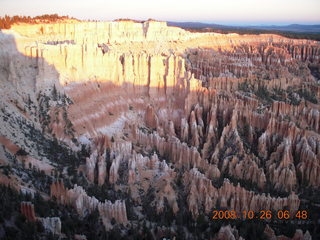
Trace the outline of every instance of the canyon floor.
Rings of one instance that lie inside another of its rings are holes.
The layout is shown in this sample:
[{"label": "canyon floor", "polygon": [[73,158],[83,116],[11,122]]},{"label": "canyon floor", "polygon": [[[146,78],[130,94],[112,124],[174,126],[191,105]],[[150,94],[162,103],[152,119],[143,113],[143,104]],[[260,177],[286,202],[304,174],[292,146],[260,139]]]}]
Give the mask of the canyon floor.
[{"label": "canyon floor", "polygon": [[127,20],[108,22],[66,21],[53,23],[13,24],[10,29],[0,31],[0,199],[0,239],[218,239],[222,240],[259,239],[320,239],[320,41],[291,39],[271,34],[249,35],[209,33],[194,33],[153,20],[141,22]]}]

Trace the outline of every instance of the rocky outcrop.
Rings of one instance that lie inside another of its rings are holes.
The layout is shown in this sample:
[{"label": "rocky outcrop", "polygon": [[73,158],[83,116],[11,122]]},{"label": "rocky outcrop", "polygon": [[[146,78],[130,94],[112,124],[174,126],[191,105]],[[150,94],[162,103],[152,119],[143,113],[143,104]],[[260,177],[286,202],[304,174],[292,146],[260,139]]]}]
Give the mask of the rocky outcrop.
[{"label": "rocky outcrop", "polygon": [[307,139],[303,136],[300,141],[296,146],[296,153],[300,160],[300,161],[297,167],[303,181],[307,181],[308,185],[315,186],[319,186],[320,182],[320,178],[318,172],[320,168],[320,153],[319,149],[320,139],[315,136]]},{"label": "rocky outcrop", "polygon": [[89,158],[87,156],[86,161],[86,175],[88,179],[90,182],[94,182],[95,176],[95,172],[96,162],[97,154],[95,151],[94,154],[93,152]]},{"label": "rocky outcrop", "polygon": [[187,201],[189,210],[195,219],[199,214],[199,208],[204,207],[205,213],[209,213],[216,205],[218,198],[218,193],[211,183],[211,181],[202,174],[195,168],[193,168],[188,172],[184,174],[184,178],[183,180],[184,184],[189,191],[188,197]]},{"label": "rocky outcrop", "polygon": [[[233,45],[229,51],[213,51],[210,49],[193,49],[189,51],[188,59],[189,61],[188,68],[195,76],[198,79],[204,80],[218,90],[227,90],[229,91],[237,89],[237,82],[232,81],[232,79],[247,78],[251,79],[257,77],[257,72],[267,79],[273,79],[287,77],[295,78],[296,75],[300,74],[296,67],[302,62],[314,62],[319,64],[319,59],[318,54],[320,50],[319,46],[316,44],[309,46],[305,44],[297,42],[295,43],[291,42],[292,45],[289,48],[287,44],[274,41],[267,44],[262,44],[256,43],[250,46],[246,43]],[[304,73],[311,79],[311,75],[307,68],[305,67]],[[300,51],[305,53],[304,57],[297,55],[295,51]],[[226,77],[231,79],[230,83],[222,80]],[[272,65],[273,71],[268,71]],[[303,52],[306,47],[308,51]],[[294,51],[291,49],[297,49]]]},{"label": "rocky outcrop", "polygon": [[292,191],[297,183],[297,180],[292,153],[292,148],[290,140],[285,139],[283,143],[279,145],[276,151],[271,154],[270,159],[266,164],[268,171],[270,175],[269,177],[270,181],[274,184],[274,188],[278,190],[283,190],[288,192]]},{"label": "rocky outcrop", "polygon": [[95,179],[97,181],[98,185],[103,185],[107,176],[106,160],[106,148],[107,148],[109,144],[109,140],[107,136],[102,136],[95,138],[91,145],[90,148],[92,152],[90,156],[86,158],[86,175],[88,179],[91,183],[95,183]]},{"label": "rocky outcrop", "polygon": [[46,218],[39,218],[39,220],[42,224],[47,232],[53,233],[55,235],[60,235],[61,233],[61,221],[59,217],[48,217]]},{"label": "rocky outcrop", "polygon": [[305,104],[299,104],[298,106],[294,106],[283,102],[280,102],[276,101],[272,103],[272,107],[271,110],[278,116],[282,115],[283,116],[289,116],[293,118],[295,118],[296,122],[299,122],[300,126],[307,126],[311,129],[312,129],[316,132],[320,133],[320,113],[318,109],[310,108],[309,108],[303,105]]},{"label": "rocky outcrop", "polygon": [[206,213],[209,213],[212,209],[217,207],[224,208],[238,212],[246,211],[250,210],[254,211],[265,210],[279,210],[284,209],[284,207],[288,208],[295,213],[299,209],[300,201],[297,195],[293,193],[287,198],[276,198],[272,197],[268,194],[256,194],[253,192],[249,191],[239,185],[234,186],[229,180],[225,179],[222,186],[218,189],[213,186],[210,180],[197,170],[194,168],[184,174],[184,183],[189,192],[188,203],[189,209],[195,219],[199,214],[199,209],[204,208]]},{"label": "rocky outcrop", "polygon": [[52,198],[56,198],[57,201],[63,204],[68,204],[69,202],[69,200],[67,198],[67,191],[68,191],[65,187],[63,182],[61,181],[56,181],[50,185],[50,195]]},{"label": "rocky outcrop", "polygon": [[73,206],[77,211],[80,216],[84,216],[92,212],[97,209],[100,215],[107,230],[112,229],[111,220],[114,219],[117,223],[124,224],[129,220],[127,218],[125,202],[120,200],[118,200],[113,203],[111,201],[105,200],[105,202],[101,202],[94,197],[91,197],[87,195],[84,189],[80,186],[75,185],[73,189],[65,189],[63,182],[56,182],[51,185],[51,197],[56,198],[58,202],[64,204]]},{"label": "rocky outcrop", "polygon": [[188,140],[189,136],[189,127],[188,123],[185,118],[183,118],[181,119],[180,130],[181,134],[180,137],[181,141],[186,142]]},{"label": "rocky outcrop", "polygon": [[233,227],[233,228],[229,225],[221,227],[218,233],[213,239],[216,240],[243,240],[243,239],[239,234],[236,228]]},{"label": "rocky outcrop", "polygon": [[37,221],[37,219],[35,214],[34,205],[30,202],[21,202],[20,207],[21,214],[25,216],[28,221],[33,222]]},{"label": "rocky outcrop", "polygon": [[117,182],[118,178],[118,172],[120,164],[121,161],[123,156],[122,155],[118,155],[112,162],[112,164],[110,168],[109,177],[109,181],[111,184],[115,184]]},{"label": "rocky outcrop", "polygon": [[158,125],[158,119],[156,115],[153,107],[149,105],[146,110],[145,117],[146,124],[149,128],[154,129],[156,129]]},{"label": "rocky outcrop", "polygon": [[61,221],[59,217],[48,217],[44,218],[40,217],[36,217],[34,206],[31,202],[21,202],[20,207],[21,214],[25,216],[28,221],[33,222],[39,221],[43,226],[46,231],[55,235],[60,235],[61,233]]},{"label": "rocky outcrop", "polygon": [[289,238],[282,235],[278,236],[276,236],[274,230],[268,225],[266,225],[264,232],[264,234],[269,238],[267,239],[274,240],[282,239],[302,240],[311,240],[312,238],[308,230],[303,234],[303,231],[301,229],[297,229],[293,237],[294,238]]},{"label": "rocky outcrop", "polygon": [[174,189],[175,185],[174,181],[176,177],[176,173],[169,167],[165,160],[160,161],[157,155],[153,154],[150,158],[148,157],[144,157],[140,154],[134,153],[128,161],[128,183],[130,187],[131,195],[136,202],[142,202],[144,198],[140,195],[140,191],[146,193],[150,190],[155,193],[155,199],[151,204],[156,206],[156,210],[158,214],[162,213],[165,207],[165,199],[175,215],[179,209],[177,202],[177,195]]},{"label": "rocky outcrop", "polygon": [[174,137],[170,137],[166,140],[167,139],[161,137],[156,133],[148,134],[142,133],[144,132],[139,131],[137,135],[137,139],[135,139],[138,143],[143,145],[147,144],[151,147],[158,150],[161,156],[167,156],[174,163],[176,167],[184,167],[188,169],[194,167],[196,167],[204,170],[208,176],[210,176],[213,178],[220,178],[220,172],[215,165],[209,164],[207,160],[203,160],[200,154],[195,147],[190,147],[185,143],[180,142],[178,138]]},{"label": "rocky outcrop", "polygon": [[[248,97],[237,94],[237,98],[221,97],[214,95],[210,96],[212,107],[207,108],[204,113],[207,117],[206,124],[203,128],[200,124],[197,128],[202,130],[204,136],[198,144],[195,140],[199,134],[193,130],[194,134],[184,138],[184,141],[196,146],[203,145],[201,158],[210,159],[210,162],[219,166],[219,170],[239,179],[249,180],[256,183],[262,190],[269,180],[277,190],[289,192],[297,188],[298,178],[303,176],[304,179],[311,179],[310,185],[316,186],[318,179],[311,170],[311,166],[316,169],[318,154],[316,146],[319,141],[319,134],[309,131],[301,124],[311,118],[313,122],[317,122],[317,115],[303,115],[303,112],[307,112],[302,105],[296,106],[274,102],[271,108],[264,111],[264,113],[259,113],[254,110],[258,107],[258,101]],[[186,124],[182,120],[181,129],[185,132],[191,131],[191,127],[186,128]],[[195,126],[196,123],[194,115],[194,111],[191,110],[190,118]],[[267,164],[267,171],[265,172],[261,159],[265,159]],[[307,173],[297,176],[298,169]],[[199,98],[202,105],[207,106],[206,102],[200,100],[206,98]],[[301,148],[309,152],[308,154],[299,152]],[[285,163],[279,164],[281,157]],[[305,159],[313,159],[307,163]],[[298,163],[292,160],[298,158]],[[286,111],[285,106],[290,106]],[[278,146],[283,141],[282,147]],[[194,105],[199,106],[199,102]],[[306,154],[303,158],[301,154]]]}]

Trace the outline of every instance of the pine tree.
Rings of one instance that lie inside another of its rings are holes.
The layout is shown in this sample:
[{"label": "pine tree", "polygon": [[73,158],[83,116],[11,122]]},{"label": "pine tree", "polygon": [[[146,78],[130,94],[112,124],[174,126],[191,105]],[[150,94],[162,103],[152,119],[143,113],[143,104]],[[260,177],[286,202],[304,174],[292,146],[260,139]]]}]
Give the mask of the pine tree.
[{"label": "pine tree", "polygon": [[54,101],[57,101],[57,90],[55,84],[53,85],[52,96]]}]

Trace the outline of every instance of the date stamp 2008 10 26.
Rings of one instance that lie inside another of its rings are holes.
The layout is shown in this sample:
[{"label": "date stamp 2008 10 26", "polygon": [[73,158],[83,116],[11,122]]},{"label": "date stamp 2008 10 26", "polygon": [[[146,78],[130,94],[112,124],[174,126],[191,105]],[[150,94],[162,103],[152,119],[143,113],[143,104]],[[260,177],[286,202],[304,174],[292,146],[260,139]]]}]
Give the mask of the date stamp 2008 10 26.
[{"label": "date stamp 2008 10 26", "polygon": [[255,220],[253,219],[262,220],[308,220],[308,211],[306,210],[299,210],[294,212],[287,210],[280,210],[276,211],[266,210],[261,210],[256,212],[251,210],[247,211],[238,212],[233,210],[215,210],[211,212],[212,216],[211,217],[212,220]]}]

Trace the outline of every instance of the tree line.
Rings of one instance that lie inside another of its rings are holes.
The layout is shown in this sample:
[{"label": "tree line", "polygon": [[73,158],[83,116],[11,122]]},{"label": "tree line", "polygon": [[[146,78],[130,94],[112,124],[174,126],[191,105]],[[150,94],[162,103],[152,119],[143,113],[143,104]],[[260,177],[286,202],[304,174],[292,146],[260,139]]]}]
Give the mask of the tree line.
[{"label": "tree line", "polygon": [[13,24],[20,23],[29,23],[48,22],[55,22],[59,20],[68,19],[75,19],[68,16],[60,16],[57,14],[45,14],[43,15],[34,17],[26,16],[20,16],[16,15],[11,17],[12,16],[5,15],[4,17],[0,17],[0,29],[10,29],[10,28]]}]

